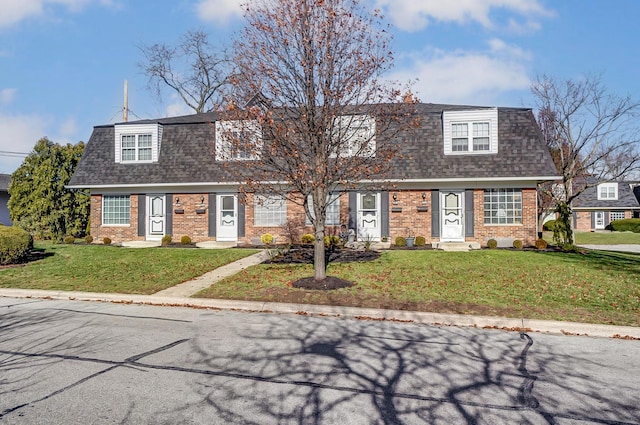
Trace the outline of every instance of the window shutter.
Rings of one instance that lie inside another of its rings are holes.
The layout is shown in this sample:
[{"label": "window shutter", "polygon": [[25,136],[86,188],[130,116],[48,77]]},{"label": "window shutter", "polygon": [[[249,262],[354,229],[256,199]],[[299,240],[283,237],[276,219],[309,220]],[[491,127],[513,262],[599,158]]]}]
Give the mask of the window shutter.
[{"label": "window shutter", "polygon": [[385,191],[381,193],[381,203],[380,207],[381,213],[381,236],[389,236],[389,192]]},{"label": "window shutter", "polygon": [[146,195],[142,194],[138,194],[138,236],[146,236]]},{"label": "window shutter", "polygon": [[208,214],[208,237],[216,237],[216,229],[217,223],[216,216],[217,212],[216,199],[216,193],[208,193],[208,207],[209,205]]},{"label": "window shutter", "polygon": [[348,203],[349,201],[348,208],[349,213],[348,220],[348,229],[353,229],[357,231],[357,192],[349,192],[348,194],[349,198]]},{"label": "window shutter", "polygon": [[440,196],[439,190],[431,190],[431,201],[432,223],[432,237],[440,237],[440,213],[439,200]]},{"label": "window shutter", "polygon": [[596,219],[596,212],[594,211],[595,212],[591,212],[591,228],[594,229],[595,229]]},{"label": "window shutter", "polygon": [[238,226],[238,237],[245,237],[245,196],[242,194],[238,194],[238,203],[237,207],[238,211],[238,216],[237,220]]},{"label": "window shutter", "polygon": [[474,193],[473,189],[466,189],[465,192],[465,236],[474,237]]},{"label": "window shutter", "polygon": [[165,198],[165,203],[166,201],[165,208],[165,234],[173,235],[172,223],[173,213],[173,198],[172,194],[167,194]]}]

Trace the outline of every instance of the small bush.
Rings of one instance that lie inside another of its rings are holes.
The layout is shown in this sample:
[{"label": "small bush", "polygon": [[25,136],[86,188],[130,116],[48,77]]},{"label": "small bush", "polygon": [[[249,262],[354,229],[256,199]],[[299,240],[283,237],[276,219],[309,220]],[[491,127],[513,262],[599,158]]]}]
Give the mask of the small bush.
[{"label": "small bush", "polygon": [[332,245],[339,245],[340,241],[340,238],[336,235],[329,235],[324,237],[324,243],[326,247],[328,247]]},{"label": "small bush", "polygon": [[310,244],[314,243],[315,239],[314,235],[310,234],[306,233],[308,234],[303,234],[301,237],[301,242],[304,244]]},{"label": "small bush", "polygon": [[172,240],[172,236],[168,234],[167,234],[163,236],[161,240],[161,245],[163,246],[167,246],[171,244]]},{"label": "small bush", "polygon": [[610,229],[614,231],[624,232],[625,231],[630,231],[636,233],[640,233],[640,218],[628,218],[630,219],[613,220],[609,225]]},{"label": "small bush", "polygon": [[400,237],[396,237],[395,242],[395,246],[398,247],[406,247],[407,245],[406,238],[404,237],[398,236]]},{"label": "small bush", "polygon": [[26,231],[16,227],[11,227],[0,225],[0,264],[4,265],[18,262],[26,256],[33,249],[33,237]]},{"label": "small bush", "polygon": [[64,236],[63,242],[66,244],[73,244],[75,241],[75,237],[71,236],[66,236],[65,238]]},{"label": "small bush", "polygon": [[185,235],[183,236],[182,236],[180,241],[181,245],[190,245],[191,243],[192,242],[190,237],[186,235]]},{"label": "small bush", "polygon": [[554,219],[548,221],[543,224],[543,230],[548,231],[553,231],[555,227],[556,220],[552,220]]},{"label": "small bush", "polygon": [[103,239],[103,244],[105,245],[109,245],[113,242],[112,241],[110,238],[106,237],[104,238]]},{"label": "small bush", "polygon": [[523,241],[518,239],[515,239],[513,242],[513,247],[516,249],[522,249],[523,247]]},{"label": "small bush", "polygon": [[84,239],[86,244],[91,244],[93,241],[93,237],[90,235],[86,235]]},{"label": "small bush", "polygon": [[540,238],[535,241],[535,247],[540,250],[548,249],[547,248],[548,245],[547,241],[541,238]]},{"label": "small bush", "polygon": [[491,249],[493,249],[497,248],[498,244],[497,240],[495,239],[489,239],[487,242],[487,247]]},{"label": "small bush", "polygon": [[274,240],[273,235],[272,235],[269,233],[265,233],[260,238],[262,243],[266,245],[269,245],[274,242],[272,241]]},{"label": "small bush", "polygon": [[415,246],[419,247],[427,245],[426,244],[426,238],[422,236],[417,236],[415,239]]}]

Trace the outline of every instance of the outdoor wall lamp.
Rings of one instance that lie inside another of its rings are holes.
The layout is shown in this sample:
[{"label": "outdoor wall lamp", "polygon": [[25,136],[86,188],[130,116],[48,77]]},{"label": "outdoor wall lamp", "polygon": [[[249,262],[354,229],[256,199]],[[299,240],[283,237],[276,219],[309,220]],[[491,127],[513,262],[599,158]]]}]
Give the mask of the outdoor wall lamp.
[{"label": "outdoor wall lamp", "polygon": [[175,200],[175,204],[176,206],[180,206],[180,201],[179,197],[176,197]]},{"label": "outdoor wall lamp", "polygon": [[392,196],[394,201],[397,201],[397,194],[395,191]]},{"label": "outdoor wall lamp", "polygon": [[423,201],[426,201],[426,196],[427,198],[426,192],[424,192],[423,191],[422,196]]}]

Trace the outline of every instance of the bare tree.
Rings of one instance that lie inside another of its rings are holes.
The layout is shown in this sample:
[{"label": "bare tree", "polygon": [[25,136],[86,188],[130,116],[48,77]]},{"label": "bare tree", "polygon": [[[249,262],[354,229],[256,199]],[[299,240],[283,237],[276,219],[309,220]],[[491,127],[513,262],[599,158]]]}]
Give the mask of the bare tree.
[{"label": "bare tree", "polygon": [[215,50],[209,42],[207,34],[200,30],[186,32],[182,37],[176,47],[165,44],[156,44],[140,47],[145,60],[138,65],[148,77],[148,85],[160,99],[162,90],[167,87],[177,93],[187,106],[197,113],[205,112],[217,109],[220,104],[222,89],[228,83],[231,72],[230,62],[223,53]]},{"label": "bare tree", "polygon": [[603,182],[620,179],[638,170],[640,165],[640,156],[637,120],[640,104],[629,96],[622,97],[609,93],[604,86],[600,75],[587,77],[583,79],[562,81],[544,75],[538,77],[531,86],[538,111],[538,121],[561,178],[559,182],[543,188],[544,196],[551,198],[560,214],[561,227],[565,229],[564,234],[557,237],[560,244],[573,244],[573,237],[571,231],[571,208],[574,200],[588,188]]},{"label": "bare tree", "polygon": [[[246,126],[244,130],[260,129],[262,144],[250,142],[258,151],[252,161],[236,161],[229,168],[240,174],[246,192],[285,195],[287,200],[303,206],[307,217],[315,230],[314,258],[315,280],[326,278],[326,265],[324,239],[327,208],[333,200],[330,194],[353,186],[355,182],[383,176],[397,150],[393,135],[411,126],[413,106],[412,96],[399,103],[401,89],[383,81],[382,76],[392,66],[393,56],[389,48],[390,36],[379,12],[362,7],[357,0],[257,0],[247,4],[245,14],[248,24],[235,43],[234,50],[237,73],[230,99],[229,113],[240,121],[259,124]],[[229,141],[237,150],[244,151],[250,148],[237,131],[229,133]]]}]

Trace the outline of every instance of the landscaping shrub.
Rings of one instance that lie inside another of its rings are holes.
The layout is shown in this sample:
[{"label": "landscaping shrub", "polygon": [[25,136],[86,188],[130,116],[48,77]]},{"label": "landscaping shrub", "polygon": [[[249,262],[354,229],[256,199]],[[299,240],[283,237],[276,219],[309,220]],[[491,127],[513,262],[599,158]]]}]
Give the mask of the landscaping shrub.
[{"label": "landscaping shrub", "polygon": [[67,236],[63,238],[63,243],[68,244],[73,244],[75,241],[75,237],[71,236]]},{"label": "landscaping shrub", "polygon": [[325,247],[328,247],[332,245],[339,245],[340,241],[340,238],[336,235],[329,235],[324,237],[324,241]]},{"label": "landscaping shrub", "polygon": [[310,244],[314,243],[315,239],[314,235],[310,234],[306,233],[308,234],[303,234],[301,237],[301,242],[304,244]]},{"label": "landscaping shrub", "polygon": [[426,244],[426,238],[422,236],[417,236],[415,239],[415,246],[419,247],[427,245]]},{"label": "landscaping shrub", "polygon": [[493,249],[497,248],[498,243],[496,239],[489,239],[487,242],[487,247],[491,249]]},{"label": "landscaping shrub", "polygon": [[549,220],[543,224],[543,230],[548,231],[553,231],[555,226],[556,220]]},{"label": "landscaping shrub", "polygon": [[103,244],[105,245],[109,245],[113,242],[112,241],[110,238],[106,237],[104,238],[103,239]]},{"label": "landscaping shrub", "polygon": [[523,241],[518,239],[515,239],[513,242],[513,247],[516,249],[522,249],[523,247]]},{"label": "landscaping shrub", "polygon": [[609,224],[610,230],[622,232],[626,231],[630,231],[636,233],[640,233],[640,218],[631,218],[627,219],[615,220]]},{"label": "landscaping shrub", "polygon": [[172,236],[168,234],[167,234],[163,236],[161,240],[161,245],[163,246],[167,246],[171,244],[172,240]]},{"label": "landscaping shrub", "polygon": [[398,247],[406,247],[407,243],[406,242],[406,238],[404,237],[398,236],[400,237],[396,237],[395,242],[395,246]]},{"label": "landscaping shrub", "polygon": [[547,248],[548,245],[547,241],[541,238],[540,238],[535,241],[535,247],[540,250],[548,249]]},{"label": "landscaping shrub", "polygon": [[0,225],[0,264],[4,265],[18,262],[28,254],[33,247],[33,237],[26,231],[15,227],[11,227]]},{"label": "landscaping shrub", "polygon": [[273,235],[272,235],[269,233],[265,233],[260,238],[262,243],[266,245],[269,245],[274,242],[272,241],[274,240]]},{"label": "landscaping shrub", "polygon": [[181,245],[190,245],[191,243],[192,242],[190,237],[186,235],[185,235],[183,236],[182,236],[180,241]]},{"label": "landscaping shrub", "polygon": [[86,235],[84,239],[86,244],[91,244],[93,241],[93,237],[90,235]]}]

